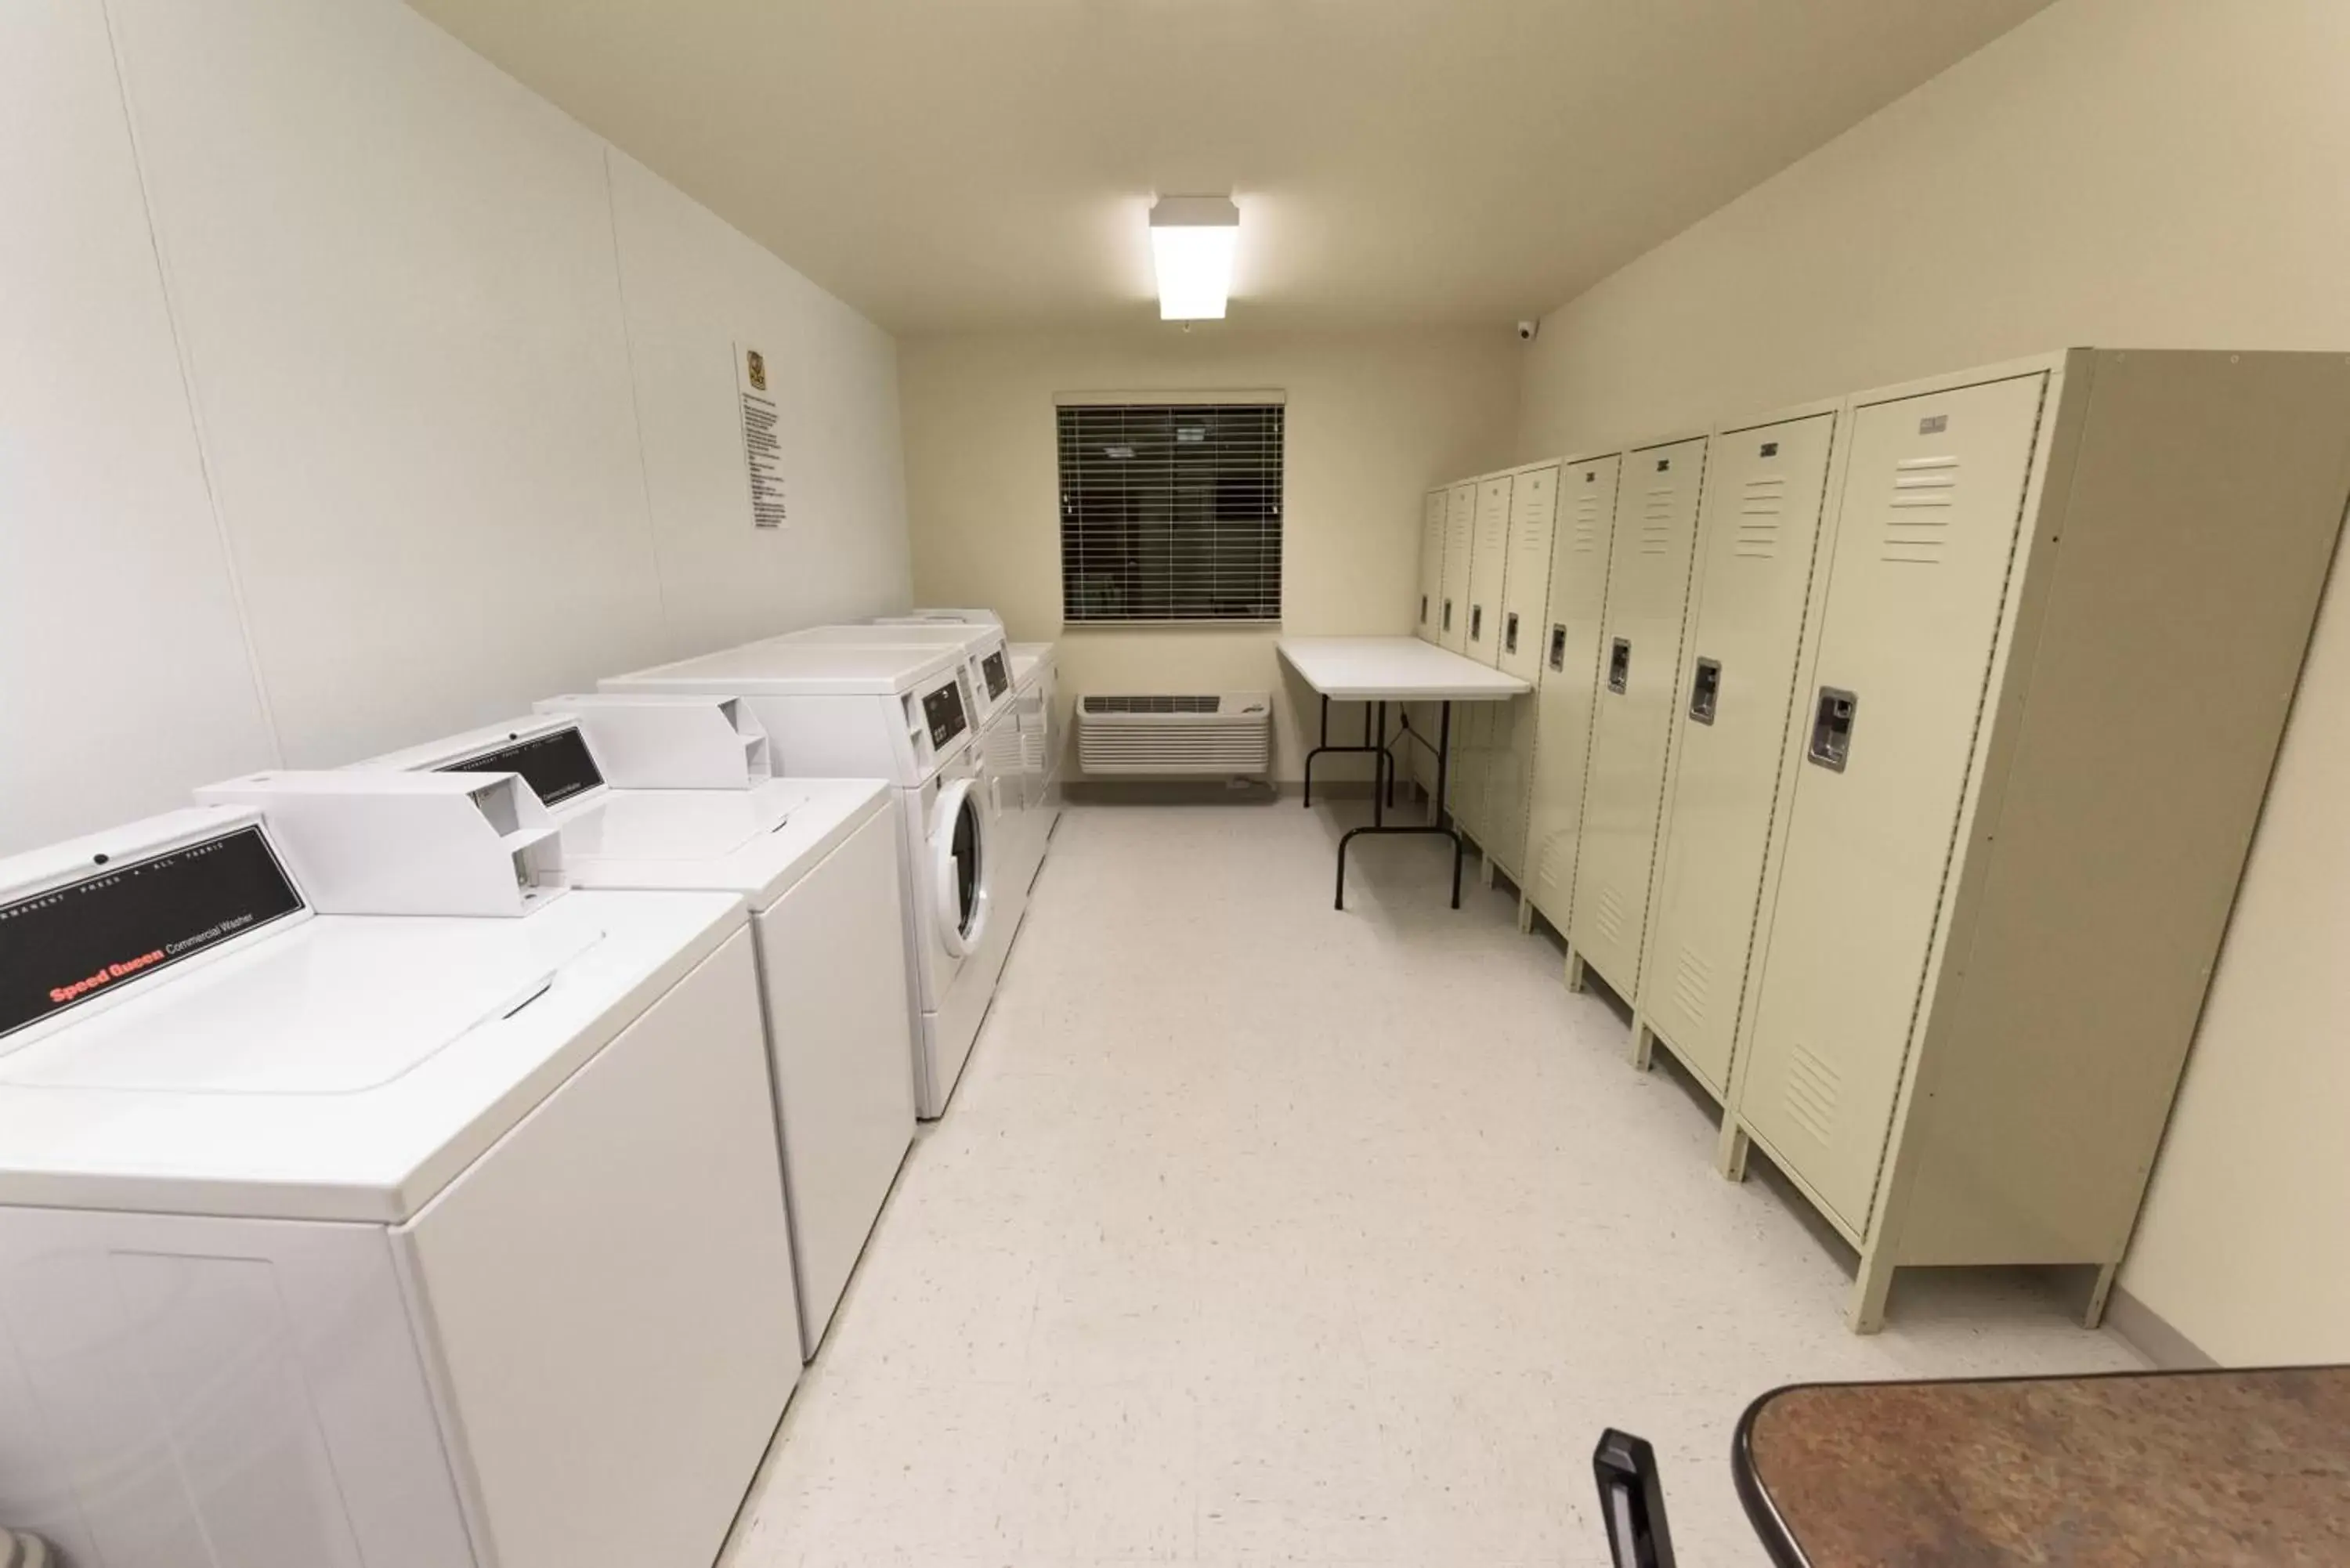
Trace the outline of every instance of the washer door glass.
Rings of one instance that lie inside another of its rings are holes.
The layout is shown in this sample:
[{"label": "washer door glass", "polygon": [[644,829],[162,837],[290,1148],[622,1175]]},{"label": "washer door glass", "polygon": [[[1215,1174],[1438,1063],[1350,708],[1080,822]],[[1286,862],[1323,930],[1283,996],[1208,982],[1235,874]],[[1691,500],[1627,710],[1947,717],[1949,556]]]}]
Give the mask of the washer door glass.
[{"label": "washer door glass", "polygon": [[962,958],[977,949],[984,929],[989,902],[986,877],[986,838],[983,800],[976,794],[974,780],[963,779],[941,788],[934,808],[931,842],[934,859],[936,911],[941,938],[950,953]]},{"label": "washer door glass", "polygon": [[973,937],[981,914],[981,858],[983,851],[983,830],[977,803],[966,796],[958,812],[952,836],[952,850],[956,869],[957,929],[968,940]]}]

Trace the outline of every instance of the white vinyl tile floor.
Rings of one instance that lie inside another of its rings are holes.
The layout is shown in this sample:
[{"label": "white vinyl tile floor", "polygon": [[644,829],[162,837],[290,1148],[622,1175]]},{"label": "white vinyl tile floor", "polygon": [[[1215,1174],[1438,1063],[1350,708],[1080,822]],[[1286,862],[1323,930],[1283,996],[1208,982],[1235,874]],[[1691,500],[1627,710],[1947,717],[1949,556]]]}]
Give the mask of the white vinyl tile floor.
[{"label": "white vinyl tile floor", "polygon": [[1766,1179],[1731,1186],[1713,1173],[1711,1111],[1669,1072],[1634,1073],[1623,1020],[1600,999],[1566,993],[1556,941],[1514,930],[1514,896],[1466,880],[1461,911],[1445,907],[1446,853],[1434,839],[1357,840],[1345,913],[1330,908],[1334,840],[1366,803],[1302,810],[1295,798],[1266,805],[1087,806],[1066,813],[994,1004],[947,1116],[920,1137],[823,1350],[798,1391],[723,1560],[729,1568],[1128,1564],[1606,1564],[1588,1456],[1611,1423],[1656,1445],[1682,1568],[1762,1564],[1734,1494],[1728,1456],[1736,1418],[1753,1396],[1787,1381],[2120,1369],[2142,1364],[2119,1339],[2077,1327],[2070,1282],[1989,1271],[1903,1276],[1882,1335],[1855,1338],[1842,1320],[1851,1263]]}]

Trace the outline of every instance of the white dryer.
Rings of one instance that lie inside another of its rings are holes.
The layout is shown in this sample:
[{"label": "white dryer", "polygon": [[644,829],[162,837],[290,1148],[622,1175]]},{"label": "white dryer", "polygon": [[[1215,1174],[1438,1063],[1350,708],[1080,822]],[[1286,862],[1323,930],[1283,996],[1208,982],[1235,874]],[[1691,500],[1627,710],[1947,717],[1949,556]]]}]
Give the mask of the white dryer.
[{"label": "white dryer", "polygon": [[721,889],[749,898],[795,1254],[802,1355],[815,1356],[913,1137],[915,1109],[906,955],[899,925],[902,850],[891,786],[886,780],[789,780],[772,777],[769,739],[744,703],[730,697],[577,693],[540,701],[534,714],[371,760],[359,767],[443,772],[514,771],[534,787],[562,832],[566,881],[577,888]]},{"label": "white dryer", "polygon": [[1000,970],[1024,917],[1026,894],[1035,868],[1031,846],[1038,835],[1024,766],[1011,658],[1002,626],[883,618],[870,623],[818,627],[790,634],[783,641],[870,646],[955,646],[963,651],[973,698],[974,745],[996,853],[997,874],[991,880],[990,944],[993,967]]},{"label": "white dryer", "polygon": [[789,776],[880,775],[896,784],[906,878],[901,910],[919,1046],[915,1054],[918,1115],[928,1120],[942,1115],[993,995],[996,974],[985,940],[996,878],[991,806],[973,739],[971,676],[960,645],[927,647],[798,642],[774,639],[603,680],[606,691],[727,694],[740,698],[767,732],[779,771]]},{"label": "white dryer", "polygon": [[972,716],[974,725],[983,729],[1010,706],[1014,685],[1007,639],[1000,623],[951,623],[908,618],[882,618],[871,622],[820,626],[789,633],[778,640],[843,645],[897,646],[951,645],[962,649],[974,701]]},{"label": "white dryer", "polygon": [[725,892],[574,892],[561,888],[559,840],[539,805],[514,776],[279,774],[265,809],[192,808],[0,862],[0,1461],[12,1518],[60,1543],[66,1562],[251,1568],[626,1568],[714,1557],[801,1370],[796,1335],[777,1305],[790,1287],[790,1241],[766,1097],[755,972],[742,899]]},{"label": "white dryer", "polygon": [[1010,715],[1016,731],[1003,742],[1008,766],[1018,774],[1020,806],[1014,845],[1006,857],[1014,864],[1024,896],[1040,869],[1063,805],[1056,649],[1052,642],[1003,643],[1001,618],[991,610],[974,607],[918,607],[902,616],[878,618],[876,626],[958,628],[981,634],[981,646],[1001,646],[1009,656],[1014,694]]},{"label": "white dryer", "polygon": [[1010,643],[1014,681],[1014,707],[1020,727],[1023,769],[1032,820],[1031,881],[1041,866],[1064,804],[1062,767],[1063,732],[1060,725],[1056,645],[1047,642]]}]

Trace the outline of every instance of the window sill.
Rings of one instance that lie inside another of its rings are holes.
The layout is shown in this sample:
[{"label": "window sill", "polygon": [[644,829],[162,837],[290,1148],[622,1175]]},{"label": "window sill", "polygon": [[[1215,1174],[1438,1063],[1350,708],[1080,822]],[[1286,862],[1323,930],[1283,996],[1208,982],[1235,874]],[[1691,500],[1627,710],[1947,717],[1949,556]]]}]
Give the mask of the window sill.
[{"label": "window sill", "polygon": [[1168,620],[1064,621],[1060,634],[1066,636],[1096,632],[1113,633],[1129,632],[1211,631],[1279,632],[1284,623],[1278,618],[1240,620],[1184,618]]}]

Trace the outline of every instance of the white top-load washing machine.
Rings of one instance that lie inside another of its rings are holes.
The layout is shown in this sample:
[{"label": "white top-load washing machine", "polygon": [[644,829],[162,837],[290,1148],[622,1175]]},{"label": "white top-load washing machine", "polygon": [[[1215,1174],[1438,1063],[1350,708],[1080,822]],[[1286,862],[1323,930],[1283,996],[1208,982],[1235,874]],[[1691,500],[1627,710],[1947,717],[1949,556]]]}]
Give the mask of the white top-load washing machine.
[{"label": "white top-load washing machine", "polygon": [[742,899],[727,892],[585,892],[562,888],[558,836],[529,790],[513,776],[283,774],[255,784],[263,806],[192,808],[0,861],[0,1464],[14,1523],[57,1541],[68,1562],[249,1568],[632,1568],[713,1558],[801,1370],[795,1333],[778,1305],[790,1287],[790,1241],[767,1096],[755,972]]},{"label": "white top-load washing machine", "polygon": [[971,677],[961,647],[797,643],[775,639],[605,680],[600,686],[612,692],[702,693],[739,697],[767,732],[779,771],[793,778],[880,774],[897,784],[906,877],[901,912],[919,1049],[915,1052],[917,1113],[926,1120],[942,1115],[993,995],[996,975],[985,940],[996,872],[989,800],[972,736]]},{"label": "white top-load washing machine", "polygon": [[701,695],[573,694],[539,701],[535,714],[371,760],[359,767],[447,772],[515,771],[543,798],[562,833],[566,880],[575,888],[722,889],[749,898],[794,1243],[802,1354],[814,1357],[913,1137],[915,1103],[906,955],[899,918],[902,850],[891,786],[886,779],[816,780],[773,778],[768,737],[741,700]]}]

